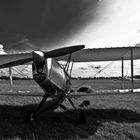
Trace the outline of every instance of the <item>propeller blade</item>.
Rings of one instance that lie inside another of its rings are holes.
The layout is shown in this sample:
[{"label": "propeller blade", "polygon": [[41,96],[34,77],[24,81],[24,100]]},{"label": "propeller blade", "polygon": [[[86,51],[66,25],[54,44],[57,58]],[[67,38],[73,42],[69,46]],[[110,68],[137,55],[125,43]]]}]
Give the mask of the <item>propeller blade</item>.
[{"label": "propeller blade", "polygon": [[84,48],[86,46],[84,45],[75,45],[77,46],[73,46],[62,48],[57,49],[47,52],[44,53],[44,57],[47,58],[49,58],[52,57],[50,58],[62,56],[63,55],[70,54]]},{"label": "propeller blade", "polygon": [[4,65],[0,65],[0,68],[12,67],[13,66],[22,65],[31,61],[32,61],[32,58],[25,58],[27,59],[22,59],[11,62],[3,64]]},{"label": "propeller blade", "polygon": [[[69,54],[84,48],[86,46],[82,45],[76,45],[78,46],[73,46],[57,49],[47,52],[44,52],[44,56],[45,58],[49,58],[58,57],[64,55]],[[25,64],[31,61],[37,60],[37,62],[39,58],[40,59],[42,58],[36,55],[38,54],[39,55],[41,54],[36,53],[36,51],[35,51],[33,52],[32,53],[32,57],[29,56],[29,58],[26,57],[26,58],[21,59],[5,63],[1,65],[0,64],[0,69],[3,68],[10,67],[14,66],[21,65]]]}]

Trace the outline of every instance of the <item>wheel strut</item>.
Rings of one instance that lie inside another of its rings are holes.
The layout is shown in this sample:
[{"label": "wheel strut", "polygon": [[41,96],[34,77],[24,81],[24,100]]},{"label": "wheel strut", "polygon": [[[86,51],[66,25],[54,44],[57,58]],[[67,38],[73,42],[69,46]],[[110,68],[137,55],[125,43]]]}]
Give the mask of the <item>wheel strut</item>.
[{"label": "wheel strut", "polygon": [[48,94],[45,94],[40,103],[36,109],[37,110],[29,110],[26,115],[26,122],[28,123],[34,121],[36,121],[36,115],[42,106],[45,102],[49,96]]},{"label": "wheel strut", "polygon": [[69,102],[76,112],[78,116],[78,121],[76,121],[80,124],[85,124],[86,122],[86,115],[84,110],[79,111],[75,106],[69,95],[68,96],[65,92],[65,96],[66,98]]}]

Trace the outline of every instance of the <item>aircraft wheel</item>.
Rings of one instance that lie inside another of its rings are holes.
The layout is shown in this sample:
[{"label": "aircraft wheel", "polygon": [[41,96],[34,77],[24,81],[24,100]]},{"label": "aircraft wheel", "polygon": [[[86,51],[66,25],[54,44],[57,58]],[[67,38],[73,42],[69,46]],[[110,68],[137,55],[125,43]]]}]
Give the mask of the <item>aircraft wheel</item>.
[{"label": "aircraft wheel", "polygon": [[34,110],[31,110],[27,112],[26,117],[26,123],[30,123],[31,122],[36,121],[36,115]]}]

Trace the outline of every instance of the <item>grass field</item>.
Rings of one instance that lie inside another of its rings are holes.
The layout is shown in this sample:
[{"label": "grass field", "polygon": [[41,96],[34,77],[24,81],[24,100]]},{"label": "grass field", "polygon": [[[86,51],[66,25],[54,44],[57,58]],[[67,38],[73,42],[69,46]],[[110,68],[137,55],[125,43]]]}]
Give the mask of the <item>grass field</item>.
[{"label": "grass field", "polygon": [[[126,94],[121,95],[110,95],[90,96],[77,98],[73,98],[74,103],[77,107],[84,100],[90,100],[91,104],[87,109],[84,109],[86,113],[87,123],[82,125],[76,123],[71,119],[66,116],[69,115],[73,118],[77,117],[76,116],[74,111],[67,101],[64,101],[64,103],[73,113],[65,112],[59,108],[53,112],[48,112],[45,108],[45,104],[40,113],[37,117],[37,121],[30,124],[26,124],[25,119],[26,112],[32,108],[35,108],[42,98],[38,97],[29,97],[7,96],[0,96],[0,139],[7,140],[23,140],[21,139],[30,140],[58,140],[81,140],[79,139],[86,140],[119,140],[140,140],[140,94]],[[23,81],[18,80],[14,82],[14,90],[30,90],[33,92],[43,92],[32,80],[21,80]],[[114,89],[117,84],[119,89],[121,81],[116,84],[109,80],[105,80],[96,81],[92,80],[84,84],[94,87],[92,89],[98,89],[102,86],[102,89]],[[5,91],[10,89],[9,85],[9,81],[4,80],[0,81],[1,92]],[[82,84],[85,81],[73,81],[73,87],[75,88]],[[139,81],[137,81],[136,85],[139,89]]]}]

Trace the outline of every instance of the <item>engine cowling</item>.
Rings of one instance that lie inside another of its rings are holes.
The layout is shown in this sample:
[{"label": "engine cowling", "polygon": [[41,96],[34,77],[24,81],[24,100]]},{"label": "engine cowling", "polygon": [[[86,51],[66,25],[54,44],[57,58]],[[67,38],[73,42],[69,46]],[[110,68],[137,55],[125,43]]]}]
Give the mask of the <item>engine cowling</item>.
[{"label": "engine cowling", "polygon": [[39,84],[45,80],[46,78],[46,69],[45,65],[46,61],[44,57],[44,53],[41,51],[33,51],[32,55],[33,57],[32,71],[33,75],[33,79]]}]

